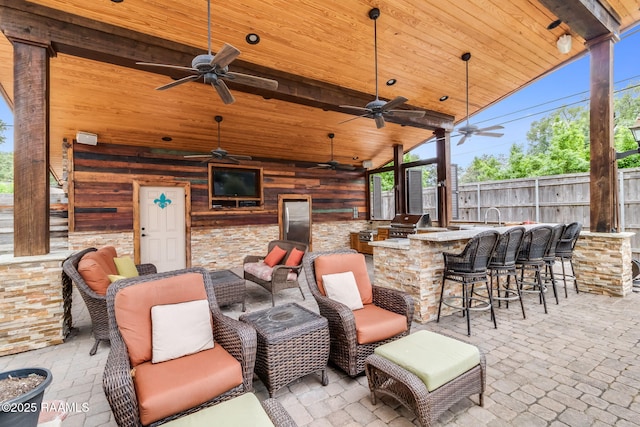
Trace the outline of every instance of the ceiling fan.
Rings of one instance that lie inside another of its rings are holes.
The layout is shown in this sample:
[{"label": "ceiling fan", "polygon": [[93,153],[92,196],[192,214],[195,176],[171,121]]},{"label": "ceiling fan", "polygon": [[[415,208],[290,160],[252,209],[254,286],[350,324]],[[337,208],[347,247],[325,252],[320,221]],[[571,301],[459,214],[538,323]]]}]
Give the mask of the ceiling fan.
[{"label": "ceiling fan", "polygon": [[250,156],[235,154],[230,154],[225,150],[221,148],[220,139],[220,123],[223,119],[223,116],[216,115],[214,118],[217,123],[217,131],[218,147],[210,152],[210,154],[206,155],[185,155],[184,158],[207,158],[206,162],[207,161],[228,161],[236,164],[240,163],[240,160],[250,160],[253,158]]},{"label": "ceiling fan", "polygon": [[343,123],[362,117],[373,118],[378,129],[383,128],[385,125],[384,115],[390,116],[419,118],[425,116],[425,111],[413,110],[402,110],[394,109],[407,101],[407,98],[399,96],[390,101],[384,101],[379,99],[378,90],[378,66],[377,43],[377,28],[376,21],[380,14],[379,8],[374,8],[369,11],[369,16],[374,22],[374,41],[375,63],[375,100],[368,103],[365,107],[361,107],[344,105],[340,105],[341,108],[360,114],[359,116],[342,122]]},{"label": "ceiling fan", "polygon": [[161,67],[184,71],[192,73],[192,75],[182,78],[162,86],[156,88],[156,90],[165,90],[187,82],[195,81],[203,77],[204,82],[212,85],[222,100],[224,104],[230,104],[236,101],[224,81],[224,79],[242,84],[268,90],[276,90],[278,86],[278,82],[274,80],[241,73],[232,72],[228,70],[229,64],[239,56],[241,52],[230,44],[225,43],[217,54],[213,55],[211,49],[211,23],[210,0],[207,0],[208,26],[208,53],[199,55],[194,58],[190,67],[152,63],[137,62],[138,65]]},{"label": "ceiling fan", "polygon": [[496,125],[484,128],[479,128],[478,126],[469,124],[469,61],[472,55],[468,52],[462,55],[461,58],[466,63],[466,124],[458,129],[458,133],[463,137],[458,141],[457,145],[463,144],[467,138],[469,138],[474,135],[493,137],[500,137],[504,135],[502,133],[489,132],[495,130],[503,129],[502,125]]},{"label": "ceiling fan", "polygon": [[344,170],[349,170],[351,171],[356,169],[356,167],[352,165],[348,164],[342,164],[334,160],[333,147],[333,139],[336,135],[333,133],[329,133],[328,136],[331,142],[331,160],[325,163],[318,163],[317,166],[312,167],[312,169],[326,169],[337,170],[335,169]]}]

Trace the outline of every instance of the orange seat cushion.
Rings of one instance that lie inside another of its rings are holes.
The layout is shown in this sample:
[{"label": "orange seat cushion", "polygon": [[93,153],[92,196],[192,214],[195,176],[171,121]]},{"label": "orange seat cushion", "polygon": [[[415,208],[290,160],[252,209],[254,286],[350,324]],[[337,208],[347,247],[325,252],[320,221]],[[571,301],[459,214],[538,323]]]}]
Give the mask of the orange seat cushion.
[{"label": "orange seat cushion", "polygon": [[367,344],[376,342],[390,338],[403,332],[407,331],[407,320],[406,316],[391,312],[372,304],[368,304],[362,309],[353,311],[356,327],[357,342],[360,344]]},{"label": "orange seat cushion", "polygon": [[203,299],[207,299],[203,276],[199,273],[187,273],[179,275],[137,284],[125,288],[117,292],[114,303],[116,322],[127,348],[132,367],[151,360],[152,352],[152,338],[151,307],[158,305],[173,304]]},{"label": "orange seat cushion", "polygon": [[354,253],[352,254],[341,254],[323,255],[316,258],[314,262],[316,280],[320,292],[326,296],[322,278],[323,275],[348,272],[349,271],[353,272],[363,305],[371,304],[373,301],[372,285],[368,273],[364,254]]},{"label": "orange seat cushion", "polygon": [[216,345],[211,349],[169,361],[153,364],[149,362],[138,365],[135,370],[134,381],[139,408],[140,419],[143,425],[148,424],[197,406],[214,398],[228,391],[242,383],[242,371],[241,364],[220,345]]},{"label": "orange seat cushion", "polygon": [[111,246],[107,246],[96,251],[86,253],[81,259],[78,264],[78,272],[82,277],[86,284],[95,292],[100,295],[106,295],[106,290],[111,282],[108,276],[118,274],[113,258],[117,256],[115,248]]}]

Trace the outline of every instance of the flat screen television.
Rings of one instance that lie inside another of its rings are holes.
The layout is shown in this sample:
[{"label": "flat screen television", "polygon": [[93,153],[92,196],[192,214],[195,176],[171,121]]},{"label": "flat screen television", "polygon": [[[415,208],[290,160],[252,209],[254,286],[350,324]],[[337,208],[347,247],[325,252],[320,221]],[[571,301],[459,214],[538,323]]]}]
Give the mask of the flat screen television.
[{"label": "flat screen television", "polygon": [[212,187],[212,197],[247,198],[261,198],[261,169],[240,168],[212,166],[211,173]]}]

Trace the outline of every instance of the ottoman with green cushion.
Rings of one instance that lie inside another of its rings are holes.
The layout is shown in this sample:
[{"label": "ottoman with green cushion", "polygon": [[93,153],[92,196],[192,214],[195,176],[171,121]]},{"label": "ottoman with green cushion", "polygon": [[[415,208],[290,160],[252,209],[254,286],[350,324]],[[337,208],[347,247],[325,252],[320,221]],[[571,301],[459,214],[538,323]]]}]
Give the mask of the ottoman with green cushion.
[{"label": "ottoman with green cushion", "polygon": [[260,402],[253,393],[245,393],[245,394],[171,421],[162,425],[169,427],[198,427],[202,426],[237,427],[251,426],[256,427],[296,427],[295,422],[281,405],[274,399],[270,399]]},{"label": "ottoman with green cushion", "polygon": [[479,404],[483,407],[483,394],[486,382],[486,364],[484,354],[475,346],[441,334],[427,331],[419,331],[390,343],[380,346],[365,360],[365,371],[368,379],[372,402],[376,405],[376,392],[391,396],[414,412],[423,426],[429,426],[437,420],[441,414],[458,401],[473,394],[479,394]]}]

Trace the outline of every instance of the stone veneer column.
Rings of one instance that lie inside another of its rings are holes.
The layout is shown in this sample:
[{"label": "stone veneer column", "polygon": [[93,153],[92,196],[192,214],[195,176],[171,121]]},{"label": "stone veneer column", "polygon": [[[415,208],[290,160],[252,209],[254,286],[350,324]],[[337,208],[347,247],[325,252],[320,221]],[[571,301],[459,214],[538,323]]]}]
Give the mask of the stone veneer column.
[{"label": "stone veneer column", "polygon": [[626,232],[618,233],[600,233],[583,231],[576,245],[573,256],[574,264],[579,290],[603,295],[623,297],[632,292],[632,265],[631,238],[635,233]]},{"label": "stone veneer column", "polygon": [[66,306],[71,304],[71,298],[65,298],[62,283],[62,262],[71,252],[62,252],[40,256],[15,258],[10,256],[0,257],[0,275],[2,279],[0,286],[0,356],[22,352],[62,343],[71,326],[71,317],[65,319],[65,313],[71,313]]}]

